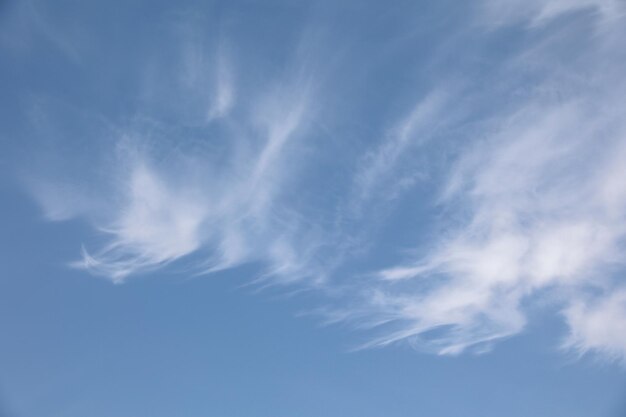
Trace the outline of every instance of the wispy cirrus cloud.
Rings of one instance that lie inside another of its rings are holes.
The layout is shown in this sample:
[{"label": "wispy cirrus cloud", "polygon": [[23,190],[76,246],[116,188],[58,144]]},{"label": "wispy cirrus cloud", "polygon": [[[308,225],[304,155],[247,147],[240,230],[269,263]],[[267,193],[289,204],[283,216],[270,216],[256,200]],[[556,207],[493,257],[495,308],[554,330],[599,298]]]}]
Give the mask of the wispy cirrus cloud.
[{"label": "wispy cirrus cloud", "polygon": [[[237,149],[227,148],[220,156],[220,170],[204,165],[215,158],[198,149],[191,155],[188,150],[155,155],[145,148],[161,146],[146,139],[136,139],[141,133],[119,139],[116,155],[112,156],[114,164],[103,169],[110,172],[105,184],[99,185],[105,193],[100,195],[69,189],[64,198],[58,191],[61,185],[37,179],[35,190],[49,218],[61,220],[78,215],[89,217],[108,243],[94,251],[83,249],[83,260],[72,264],[118,282],[131,275],[157,268],[202,249],[209,251],[205,269],[212,270],[235,266],[243,262],[272,258],[276,269],[286,267],[287,258],[280,255],[281,239],[287,239],[289,225],[281,225],[274,218],[274,205],[282,179],[281,160],[287,154],[294,158],[293,151],[286,149],[302,123],[300,109],[307,104],[301,101],[280,102],[276,104],[290,108],[293,112],[273,114],[270,119],[264,115],[260,124],[246,133],[253,136],[250,142],[237,141]],[[94,207],[88,199],[105,199]]]},{"label": "wispy cirrus cloud", "polygon": [[[178,16],[171,46],[152,52],[142,63],[136,113],[122,117],[88,116],[82,126],[80,111],[70,110],[60,118],[78,120],[76,131],[68,132],[51,121],[55,106],[42,104],[32,114],[42,136],[94,136],[93,155],[78,155],[87,144],[75,145],[62,160],[83,159],[76,167],[61,166],[29,177],[30,188],[50,220],[87,219],[97,231],[99,242],[86,245],[74,266],[119,281],[175,263],[194,273],[210,273],[252,262],[265,265],[259,275],[302,286],[315,286],[329,296],[329,317],[379,329],[381,335],[366,346],[385,346],[402,340],[439,355],[488,350],[497,340],[523,332],[536,302],[548,303],[563,316],[570,329],[563,345],[581,353],[595,351],[623,361],[626,348],[617,336],[625,326],[623,254],[626,231],[626,106],[622,103],[626,88],[621,76],[626,67],[626,56],[619,51],[623,37],[623,3],[607,0],[510,2],[483,1],[473,7],[471,17],[458,17],[458,38],[432,30],[446,45],[431,61],[427,56],[417,64],[439,73],[418,85],[406,75],[407,94],[396,104],[397,90],[380,88],[367,112],[345,110],[351,94],[364,101],[371,97],[359,91],[380,81],[351,63],[322,65],[325,58],[306,42],[291,44],[279,53],[269,48],[267,62],[241,53],[223,33],[209,35],[195,17]],[[349,118],[358,118],[368,136],[345,147],[320,139],[321,133],[356,125]],[[402,261],[394,261],[388,253],[405,248],[409,239],[416,248]],[[365,56],[396,57],[383,46],[367,45]],[[331,71],[345,66],[349,75],[364,74],[362,84]],[[507,49],[498,44],[503,29],[507,30]],[[411,51],[425,51],[418,41]]]},{"label": "wispy cirrus cloud", "polygon": [[[81,217],[87,219],[99,233],[101,245],[83,247],[81,259],[71,263],[75,267],[121,282],[130,276],[154,270],[196,253],[202,259],[185,268],[192,273],[207,273],[251,262],[264,263],[268,274],[291,281],[311,272],[303,269],[303,254],[307,250],[296,241],[307,232],[298,231],[297,217],[284,201],[289,179],[302,147],[298,142],[311,120],[311,91],[297,72],[286,74],[279,80],[271,79],[261,88],[246,90],[246,101],[238,106],[234,99],[235,81],[226,45],[206,45],[199,31],[187,29],[175,44],[181,55],[180,66],[166,62],[151,66],[140,97],[147,102],[147,109],[127,119],[115,120],[52,101],[40,100],[31,113],[38,133],[65,142],[40,158],[49,161],[55,159],[62,148],[70,155],[79,145],[69,145],[65,135],[88,135],[99,152],[88,163],[68,169],[46,164],[47,176],[26,174],[26,182],[49,219],[58,221]],[[56,125],[55,106],[78,121],[72,133]],[[167,103],[165,109],[174,108],[172,120],[159,121],[150,117],[150,112],[163,113],[163,107],[158,101],[168,95],[179,103]],[[172,82],[163,86],[159,81],[168,75],[153,72],[160,67],[179,76]],[[82,170],[80,180],[71,179],[76,169]],[[204,116],[196,110],[198,106],[205,108]],[[95,121],[102,127],[94,131]]]},{"label": "wispy cirrus cloud", "polygon": [[453,164],[439,201],[446,215],[439,219],[441,235],[425,247],[416,261],[381,271],[379,276],[384,283],[370,297],[372,309],[401,329],[373,342],[382,345],[408,338],[417,346],[444,354],[455,354],[470,348],[485,349],[495,340],[517,334],[526,327],[527,313],[535,301],[548,299],[563,311],[571,330],[566,345],[581,352],[596,351],[624,360],[623,345],[608,335],[620,333],[623,327],[623,302],[619,296],[624,287],[621,270],[626,232],[625,206],[626,128],[622,116],[626,110],[620,98],[625,86],[616,75],[624,65],[623,57],[607,54],[619,29],[605,27],[606,33],[587,46],[583,62],[592,64],[583,69],[589,76],[582,79],[562,69],[563,62],[553,63],[560,52],[544,44],[538,49],[532,45],[522,50],[522,57],[505,66],[515,80],[523,71],[523,64],[539,58],[547,63],[531,74],[537,81],[524,81],[529,91],[513,100],[510,110],[493,109],[491,122],[477,132],[482,137],[472,142]]},{"label": "wispy cirrus cloud", "polygon": [[[452,176],[442,202],[452,213],[448,229],[427,255],[415,263],[381,271],[381,278],[390,283],[386,298],[376,297],[376,302],[382,309],[389,308],[398,319],[407,321],[406,329],[392,337],[383,337],[381,344],[413,335],[418,342],[421,335],[440,328],[449,327],[438,339],[426,343],[437,343],[439,353],[455,353],[473,345],[518,333],[525,327],[524,305],[539,291],[552,292],[556,304],[575,302],[597,291],[603,292],[608,299],[618,283],[610,271],[620,265],[626,223],[623,215],[625,182],[621,173],[625,165],[622,136],[626,131],[622,125],[607,138],[602,138],[607,121],[589,120],[592,109],[579,103],[544,109],[539,105],[531,105],[530,114],[515,114],[494,138],[478,145],[457,164],[458,171]],[[613,122],[619,121],[619,112],[613,115]],[[578,120],[586,120],[583,127]]]}]

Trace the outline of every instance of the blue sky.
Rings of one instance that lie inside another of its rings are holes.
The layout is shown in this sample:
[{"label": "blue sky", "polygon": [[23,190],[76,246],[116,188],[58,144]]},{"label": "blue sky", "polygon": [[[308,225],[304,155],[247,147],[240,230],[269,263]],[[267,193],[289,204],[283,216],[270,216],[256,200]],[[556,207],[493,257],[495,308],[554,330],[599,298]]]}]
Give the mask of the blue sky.
[{"label": "blue sky", "polygon": [[624,244],[626,237],[626,87],[626,5],[622,0],[359,1],[98,2],[11,0],[0,3],[0,212],[0,417],[331,416],[568,416],[620,417],[626,413],[626,295]]}]

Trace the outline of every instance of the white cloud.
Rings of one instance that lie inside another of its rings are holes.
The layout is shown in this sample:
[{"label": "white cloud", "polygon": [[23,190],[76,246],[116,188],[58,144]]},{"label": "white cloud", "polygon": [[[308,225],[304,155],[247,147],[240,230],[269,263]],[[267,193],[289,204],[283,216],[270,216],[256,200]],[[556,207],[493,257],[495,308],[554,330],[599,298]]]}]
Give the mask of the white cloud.
[{"label": "white cloud", "polygon": [[590,301],[576,301],[563,312],[572,331],[565,343],[566,348],[575,350],[582,354],[591,351],[600,352],[610,359],[615,359],[622,362],[626,361],[626,341],[624,337],[626,333],[626,291],[620,290],[599,299]]},{"label": "white cloud", "polygon": [[[73,170],[45,168],[46,176],[28,175],[28,184],[49,219],[58,221],[81,217],[91,222],[103,241],[100,247],[94,244],[83,248],[81,260],[71,264],[120,283],[129,276],[157,269],[192,254],[198,255],[190,269],[196,273],[206,273],[236,266],[248,262],[264,263],[268,274],[291,282],[311,273],[305,261],[307,246],[316,244],[307,233],[299,230],[298,216],[294,215],[284,195],[302,147],[297,141],[311,119],[311,96],[306,82],[295,76],[248,91],[245,105],[237,109],[236,116],[228,114],[235,105],[233,79],[223,49],[218,54],[217,84],[212,96],[200,88],[194,90],[194,85],[205,86],[204,74],[206,53],[194,37],[183,54],[178,88],[190,93],[179,106],[185,108],[194,103],[213,102],[207,123],[204,128],[217,134],[199,139],[178,138],[189,128],[185,114],[180,124],[159,122],[139,116],[124,125],[108,121],[106,132],[95,131],[91,122],[103,116],[88,117],[81,126],[91,138],[94,149],[101,141],[103,152],[88,163],[80,165],[81,174],[72,180]],[[66,133],[41,124],[43,135],[63,137]],[[82,122],[78,110],[68,106],[67,115]],[[37,111],[43,113],[53,110],[41,104]],[[68,155],[75,151],[67,145]]]},{"label": "white cloud", "polygon": [[75,266],[84,267],[97,274],[108,276],[115,281],[120,281],[130,274],[162,265],[194,252],[202,243],[201,227],[211,213],[207,203],[202,196],[194,195],[195,190],[169,184],[145,164],[138,162],[132,169],[128,182],[124,184],[121,200],[110,222],[96,225],[111,238],[106,246],[93,255],[83,249],[83,261],[74,263]]},{"label": "white cloud", "polygon": [[[585,68],[569,69],[550,44],[528,45],[509,63],[502,63],[510,82],[523,78],[528,90],[501,108],[492,105],[487,123],[481,124],[455,161],[439,198],[438,237],[419,246],[422,255],[380,272],[376,291],[365,292],[370,306],[355,308],[352,319],[381,325],[389,330],[371,344],[384,345],[406,339],[416,346],[443,354],[457,354],[469,348],[484,349],[497,339],[517,334],[525,328],[527,310],[538,297],[563,310],[571,331],[565,346],[584,352],[590,351],[623,359],[626,349],[618,335],[624,324],[623,294],[626,286],[618,271],[623,262],[626,236],[626,126],[623,115],[626,111],[622,98],[626,89],[619,75],[626,67],[623,57],[614,54],[615,41],[624,31],[610,21],[590,44],[578,46]],[[514,16],[520,19],[545,19],[591,5],[604,13],[613,13],[610,2],[538,2],[524,5],[534,12],[525,16],[515,9]],[[523,5],[514,2],[500,2],[500,6],[514,9]],[[528,88],[528,67],[535,82]],[[527,65],[533,61],[544,61],[542,66]],[[576,70],[589,75],[577,78]],[[545,91],[558,91],[556,96]]]},{"label": "white cloud", "polygon": [[[594,120],[592,104],[561,104],[546,108],[532,101],[526,110],[513,116],[494,137],[481,143],[461,160],[447,187],[443,204],[451,208],[460,206],[465,213],[460,228],[451,220],[447,236],[440,238],[434,251],[413,265],[405,265],[382,271],[380,277],[398,287],[401,313],[400,318],[409,322],[403,337],[417,336],[441,326],[449,326],[453,329],[435,342],[441,344],[438,352],[457,352],[463,347],[519,332],[524,327],[520,304],[538,290],[546,289],[558,292],[565,288],[577,294],[586,294],[589,288],[605,289],[615,285],[608,271],[619,261],[626,232],[626,157],[626,126],[622,125],[607,137],[602,137],[606,119]],[[409,283],[416,280],[432,282],[430,289],[420,288],[412,297]],[[615,101],[610,117],[620,124],[622,107]],[[394,297],[381,307],[397,312],[398,306]]]},{"label": "white cloud", "polygon": [[[174,93],[164,88],[180,124],[135,121],[112,129],[118,147],[105,159],[93,162],[99,174],[75,185],[70,179],[33,179],[31,188],[51,220],[85,217],[100,231],[105,243],[84,249],[82,259],[74,265],[118,282],[193,255],[192,270],[207,273],[255,261],[266,265],[262,278],[279,277],[279,282],[316,284],[346,302],[333,317],[381,329],[381,336],[367,345],[387,345],[403,340],[439,354],[458,354],[468,349],[486,350],[497,340],[520,333],[527,326],[527,309],[539,294],[563,313],[570,330],[565,345],[580,352],[595,351],[624,360],[626,347],[615,335],[624,330],[626,286],[616,271],[622,263],[626,229],[626,115],[624,74],[626,60],[614,53],[624,31],[611,21],[621,17],[621,5],[614,1],[595,0],[510,2],[484,1],[481,19],[500,24],[526,22],[535,34],[521,41],[515,58],[493,64],[494,84],[454,91],[447,82],[436,85],[374,145],[364,150],[344,190],[337,184],[337,199],[328,199],[334,207],[309,207],[304,211],[296,202],[308,185],[301,175],[307,148],[302,139],[316,120],[315,107],[333,100],[318,100],[312,81],[297,64],[254,89],[235,78],[234,52],[220,44],[214,55],[198,33],[184,33]],[[380,220],[377,210],[396,195],[414,191],[416,181],[437,179],[443,169],[448,173],[436,196],[423,192],[431,217],[416,219],[415,240],[421,253],[379,272],[326,280],[333,270],[349,264],[367,229]],[[586,17],[605,29],[581,45],[565,36],[557,42],[546,42],[553,33],[539,24],[581,9],[595,12]],[[428,161],[433,147],[447,148],[436,175],[428,176],[429,164],[419,165],[418,161]],[[564,59],[559,48],[564,45],[578,51],[575,58]],[[435,224],[440,233],[429,239],[424,224]],[[194,135],[189,127],[205,129],[190,141],[176,135]],[[320,171],[318,181],[332,181],[338,177]],[[478,57],[488,62],[501,56],[494,51]],[[159,94],[146,94],[151,104],[160,105]],[[452,135],[466,128],[465,143]],[[345,155],[331,155],[342,167]],[[317,210],[326,212],[316,217],[308,214]],[[338,211],[343,218],[328,220]],[[472,86],[471,76],[463,85]]]}]

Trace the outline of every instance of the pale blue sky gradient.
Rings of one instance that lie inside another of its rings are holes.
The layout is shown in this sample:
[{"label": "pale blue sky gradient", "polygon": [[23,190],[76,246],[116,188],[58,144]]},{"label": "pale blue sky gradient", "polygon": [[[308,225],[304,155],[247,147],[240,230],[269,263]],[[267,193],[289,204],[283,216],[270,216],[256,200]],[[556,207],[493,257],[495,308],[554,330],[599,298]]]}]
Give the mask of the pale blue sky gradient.
[{"label": "pale blue sky gradient", "polygon": [[626,285],[623,266],[626,237],[626,82],[626,5],[620,0],[395,1],[390,3],[354,1],[101,2],[10,0],[0,5],[0,417],[402,417],[623,417],[626,413]]}]

